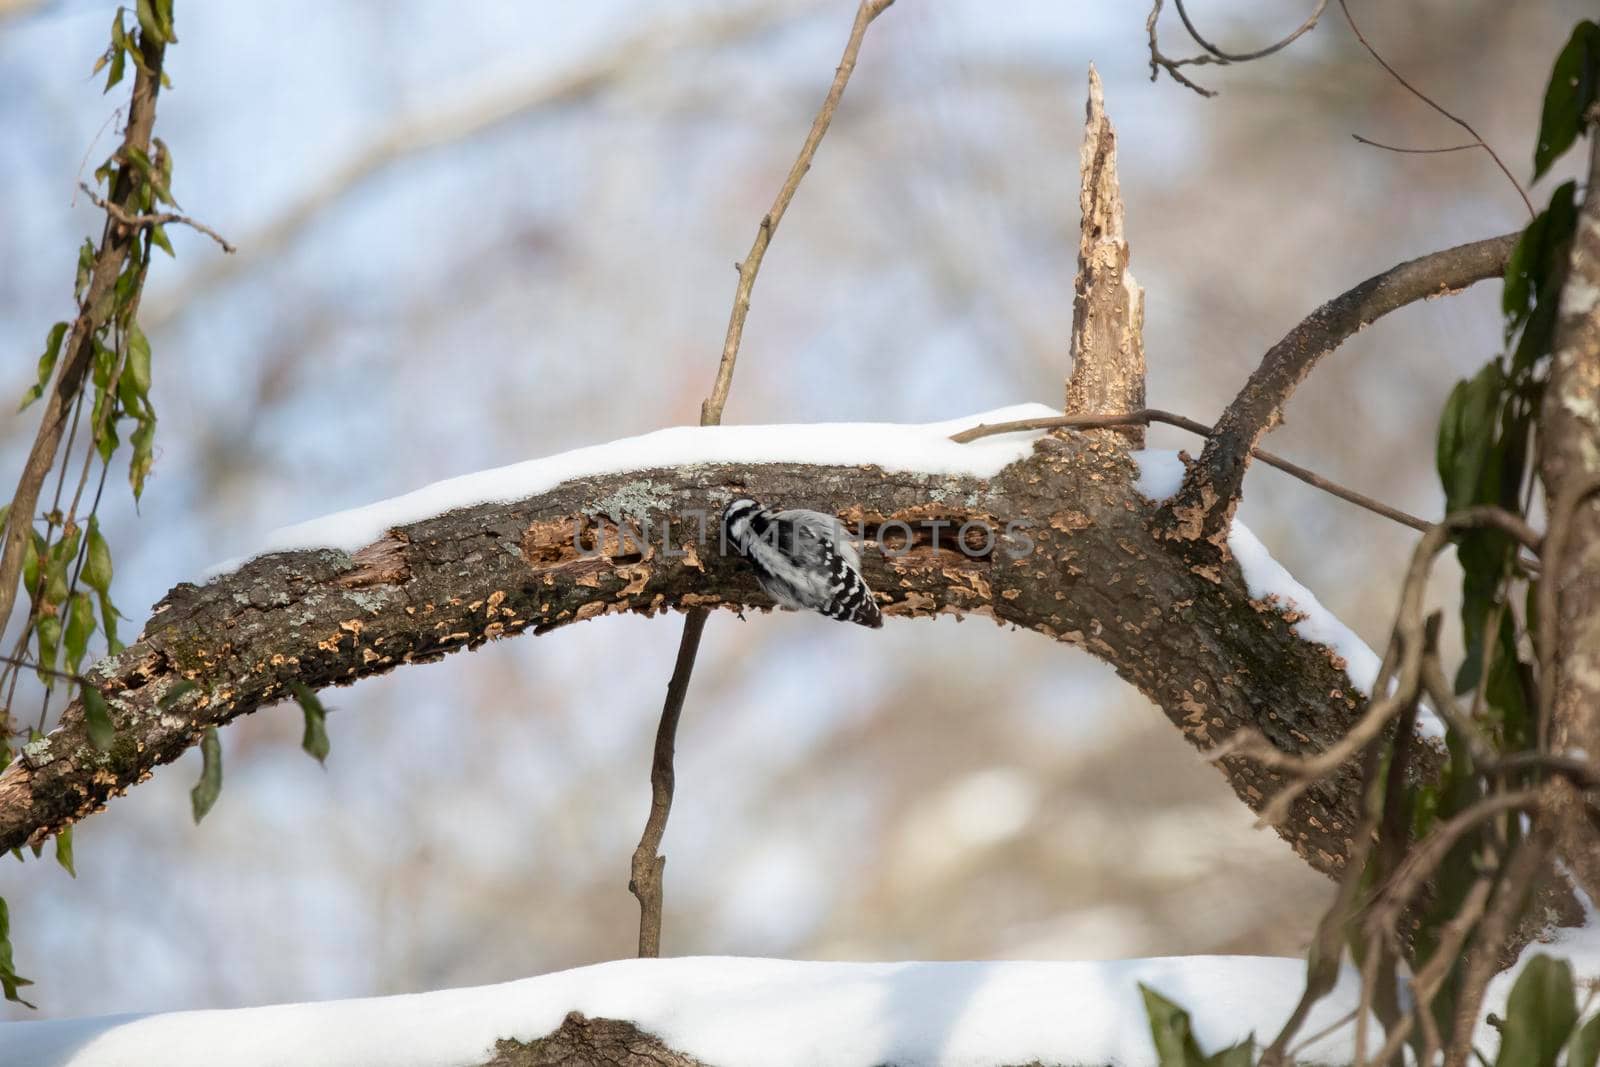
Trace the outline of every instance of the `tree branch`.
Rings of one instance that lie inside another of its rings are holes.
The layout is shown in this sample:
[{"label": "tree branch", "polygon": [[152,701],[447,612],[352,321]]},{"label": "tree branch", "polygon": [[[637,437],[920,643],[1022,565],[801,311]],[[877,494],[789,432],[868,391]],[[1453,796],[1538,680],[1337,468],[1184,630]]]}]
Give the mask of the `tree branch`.
[{"label": "tree branch", "polygon": [[1273,346],[1219,419],[1197,465],[1190,469],[1178,494],[1169,502],[1161,521],[1165,535],[1178,541],[1208,541],[1223,550],[1251,453],[1263,436],[1280,423],[1290,396],[1321,358],[1381,316],[1417,301],[1458,291],[1477,282],[1502,275],[1518,234],[1509,234],[1429,254],[1399,265],[1373,277],[1321,306]]},{"label": "tree branch", "polygon": [[[72,704],[47,739],[28,745],[0,778],[0,851],[40,839],[90,813],[199,742],[206,730],[285,698],[294,684],[320,690],[525,631],[537,633],[616,612],[769,607],[746,565],[719,552],[716,535],[693,547],[699,516],[713,516],[735,495],[764,496],[869,524],[863,569],[891,619],[979,613],[1085,649],[1110,664],[1156,704],[1202,750],[1249,725],[1293,755],[1323,751],[1351,728],[1365,704],[1331,650],[1299,638],[1289,606],[1252,601],[1237,566],[1195,567],[1149,531],[1157,508],[1133,489],[1135,470],[1126,453],[1080,433],[1041,439],[1032,456],[987,481],[846,466],[700,464],[571,482],[514,504],[480,504],[399,528],[360,552],[304,551],[262,557],[201,587],[178,585],[158,606],[137,642],[87,672],[105,695],[118,734],[109,754],[90,745],[80,704]],[[1340,768],[1297,800],[1279,830],[1308,862],[1329,874],[1341,872],[1360,810],[1357,767]],[[1256,810],[1284,784],[1282,777],[1247,760],[1226,759],[1220,765],[1238,795]],[[872,523],[903,521],[915,532],[907,552],[880,550]],[[981,524],[958,545],[952,532],[968,521]],[[165,701],[185,679],[197,688]]]},{"label": "tree branch", "polygon": [[[0,549],[0,630],[10,618],[22,569],[25,548],[34,522],[41,487],[52,469],[71,414],[93,360],[93,338],[114,312],[114,288],[132,247],[135,232],[108,218],[80,307],[65,342],[56,380],[46,394],[40,426],[20,477],[3,530],[3,545]],[[120,156],[127,158],[130,150],[149,153],[166,44],[151,34],[138,33],[139,59]],[[126,210],[136,190],[131,167],[120,167],[110,192],[110,202]]]},{"label": "tree branch", "polygon": [[[1577,219],[1567,273],[1558,308],[1549,373],[1540,422],[1540,469],[1550,521],[1545,553],[1546,577],[1540,584],[1541,683],[1542,687],[1541,736],[1550,738],[1557,755],[1600,754],[1600,498],[1600,351],[1600,111],[1598,107],[1588,116],[1592,121],[1587,191]],[[1574,785],[1556,789],[1556,831],[1561,836],[1562,853],[1589,894],[1600,893],[1600,863],[1595,832],[1587,816],[1591,803]]]},{"label": "tree branch", "polygon": [[[1038,429],[1061,428],[1087,429],[1091,428],[1161,423],[1175,426],[1208,438],[1214,429],[1192,419],[1159,409],[1143,408],[1118,415],[1087,415],[1029,419],[997,424],[980,424],[951,436],[951,441],[966,443],[996,434]],[[1267,451],[1252,448],[1253,457],[1327,493],[1421,532],[1431,530],[1434,524],[1390,506],[1333,481]]]},{"label": "tree branch", "polygon": [[86,183],[80,181],[79,186],[93,205],[103,210],[119,223],[132,229],[141,229],[175,223],[189,227],[215,241],[225,253],[232,254],[238,250],[213,229],[183,214],[170,212],[147,214],[130,214],[118,205],[102,198]]}]

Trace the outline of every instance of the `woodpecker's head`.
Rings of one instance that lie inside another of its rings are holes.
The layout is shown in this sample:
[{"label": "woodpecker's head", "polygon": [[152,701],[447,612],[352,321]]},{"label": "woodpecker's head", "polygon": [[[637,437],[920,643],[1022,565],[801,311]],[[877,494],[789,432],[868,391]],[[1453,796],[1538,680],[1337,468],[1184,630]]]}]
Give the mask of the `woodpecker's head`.
[{"label": "woodpecker's head", "polygon": [[725,509],[722,518],[723,541],[725,545],[731,546],[741,555],[745,555],[745,546],[753,539],[760,536],[765,523],[760,521],[766,510],[756,501],[746,498],[733,500]]}]

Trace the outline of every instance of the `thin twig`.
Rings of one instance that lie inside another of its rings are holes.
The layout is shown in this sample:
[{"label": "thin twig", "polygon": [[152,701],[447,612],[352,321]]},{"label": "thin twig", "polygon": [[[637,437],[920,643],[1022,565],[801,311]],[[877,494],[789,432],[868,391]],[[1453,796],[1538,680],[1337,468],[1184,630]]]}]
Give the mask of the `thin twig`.
[{"label": "thin twig", "polygon": [[629,889],[639,900],[641,912],[637,955],[643,959],[659,957],[664,868],[666,860],[658,851],[670,811],[675,785],[675,737],[707,615],[703,609],[688,613],[673,673],[670,679],[655,742],[651,775],[652,803],[644,832],[633,855]]},{"label": "thin twig", "polygon": [[1193,40],[1208,53],[1224,63],[1246,62],[1265,57],[1283,49],[1314,28],[1326,7],[1327,0],[1318,0],[1312,12],[1300,26],[1288,35],[1275,43],[1259,50],[1246,53],[1229,53],[1212,44],[1201,35],[1191,20],[1184,6],[1184,0],[1172,0],[1182,22]]},{"label": "thin twig", "polygon": [[101,197],[86,183],[80,181],[79,186],[93,205],[105,211],[120,223],[134,229],[148,228],[170,224],[184,225],[209,237],[219,244],[225,253],[230,254],[237,252],[237,248],[211,228],[185,215],[170,212],[149,214],[128,214],[122,207]]},{"label": "thin twig", "polygon": [[1464,973],[1456,1003],[1453,1031],[1449,1046],[1445,1051],[1445,1067],[1466,1067],[1486,985],[1501,968],[1500,955],[1525,903],[1529,889],[1555,847],[1555,833],[1547,825],[1550,820],[1541,815],[1534,818],[1532,828],[1519,844],[1502,869],[1502,876],[1486,915],[1479,926],[1472,950],[1467,953]]},{"label": "thin twig", "polygon": [[1202,87],[1181,74],[1178,68],[1187,65],[1226,65],[1262,58],[1285,48],[1314,27],[1326,8],[1327,0],[1318,0],[1312,12],[1300,26],[1286,37],[1264,48],[1248,53],[1229,53],[1217,47],[1201,35],[1190,18],[1182,0],[1174,0],[1174,5],[1190,37],[1204,50],[1203,54],[1182,59],[1173,59],[1161,52],[1158,41],[1157,24],[1164,0],[1154,0],[1146,25],[1149,43],[1151,80],[1156,81],[1159,69],[1165,69],[1174,80],[1205,97],[1214,97],[1216,92]]},{"label": "thin twig", "polygon": [[1476,146],[1482,147],[1505,177],[1513,186],[1524,203],[1531,218],[1538,215],[1527,193],[1498,155],[1468,122],[1449,111],[1413,85],[1383,58],[1360,30],[1349,9],[1347,0],[1339,0],[1340,6],[1351,29],[1357,39],[1372,57],[1406,90],[1440,114],[1459,126],[1473,138]]},{"label": "thin twig", "polygon": [[[646,825],[632,859],[629,889],[640,902],[638,956],[648,959],[659,956],[665,857],[658,854],[670,812],[675,783],[674,761],[676,732],[709,610],[698,606],[689,610],[656,736],[651,774],[652,802]],[[701,409],[701,426],[718,425],[728,396],[756,277],[773,236],[830,125],[854,68],[867,27],[895,0],[862,0],[833,80],[798,155],[772,205],[760,222],[752,248],[741,264],[733,305],[714,384]]]},{"label": "thin twig", "polygon": [[1450,153],[1478,148],[1483,146],[1476,142],[1445,147],[1431,148],[1418,148],[1395,146],[1380,142],[1363,136],[1359,134],[1351,133],[1352,138],[1361,144],[1387,151],[1402,154],[1439,154]]},{"label": "thin twig", "polygon": [[77,673],[48,668],[29,660],[25,657],[11,656],[0,654],[0,662],[22,669],[31,669],[39,673],[83,685],[95,686],[97,685],[81,674]]},{"label": "thin twig", "polygon": [[1540,802],[1540,790],[1529,789],[1508,793],[1493,794],[1472,804],[1438,826],[1411,850],[1381,891],[1382,906],[1372,908],[1366,924],[1373,929],[1391,929],[1402,910],[1463,836],[1485,822],[1512,811],[1528,811],[1537,808]]},{"label": "thin twig", "polygon": [[1380,735],[1392,719],[1418,698],[1422,685],[1422,664],[1427,648],[1427,626],[1423,616],[1428,577],[1435,558],[1449,542],[1451,532],[1465,527],[1492,526],[1521,539],[1532,538],[1535,545],[1539,537],[1518,517],[1494,507],[1473,507],[1453,514],[1429,530],[1414,551],[1403,587],[1390,647],[1399,649],[1398,680],[1391,690],[1381,676],[1367,710],[1345,735],[1321,752],[1306,756],[1282,752],[1256,729],[1242,729],[1206,753],[1212,761],[1227,757],[1250,758],[1268,769],[1288,773],[1292,778],[1261,811],[1260,823],[1275,824],[1287,814],[1290,804],[1321,778],[1347,762]]},{"label": "thin twig", "polygon": [[[1288,1048],[1315,1004],[1330,992],[1337,983],[1346,923],[1363,883],[1362,875],[1375,840],[1381,812],[1377,794],[1381,789],[1379,771],[1381,747],[1373,744],[1363,755],[1360,779],[1367,785],[1363,796],[1362,819],[1353,836],[1336,897],[1319,921],[1307,959],[1306,983],[1298,1002],[1276,1037],[1261,1054],[1260,1067],[1283,1067]],[[1392,648],[1379,672],[1379,685],[1386,684],[1392,668]]]},{"label": "thin twig", "polygon": [[[1124,414],[1049,417],[994,424],[980,424],[953,435],[950,439],[957,443],[967,443],[991,435],[1037,429],[1068,428],[1085,429],[1156,423],[1172,425],[1208,438],[1214,429],[1195,420],[1163,410],[1146,408]],[[1261,449],[1251,449],[1254,457],[1332,495],[1424,533],[1435,525],[1325,478],[1307,469]]]},{"label": "thin twig", "polygon": [[739,266],[736,293],[712,394],[702,406],[702,425],[718,425],[731,382],[756,277],[767,249],[801,181],[809,170],[818,147],[829,127],[855,65],[864,36],[871,22],[892,4],[894,0],[862,0],[832,84],[803,144],[771,208],[761,220],[751,249]]}]

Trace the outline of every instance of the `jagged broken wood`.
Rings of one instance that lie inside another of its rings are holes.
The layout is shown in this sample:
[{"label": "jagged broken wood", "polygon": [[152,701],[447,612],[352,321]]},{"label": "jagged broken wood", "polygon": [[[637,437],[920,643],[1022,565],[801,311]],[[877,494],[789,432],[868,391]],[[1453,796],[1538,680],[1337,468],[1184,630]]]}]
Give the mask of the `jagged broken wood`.
[{"label": "jagged broken wood", "polygon": [[[1091,64],[1084,137],[1080,152],[1080,238],[1077,275],[1075,279],[1072,334],[1072,370],[1066,386],[1065,411],[1067,415],[1118,415],[1145,408],[1145,357],[1142,338],[1144,294],[1129,268],[1130,250],[1124,232],[1124,214],[1117,169],[1116,132],[1106,112],[1100,78]],[[1104,432],[1124,435],[1134,448],[1144,446],[1144,429],[1138,424]]]}]

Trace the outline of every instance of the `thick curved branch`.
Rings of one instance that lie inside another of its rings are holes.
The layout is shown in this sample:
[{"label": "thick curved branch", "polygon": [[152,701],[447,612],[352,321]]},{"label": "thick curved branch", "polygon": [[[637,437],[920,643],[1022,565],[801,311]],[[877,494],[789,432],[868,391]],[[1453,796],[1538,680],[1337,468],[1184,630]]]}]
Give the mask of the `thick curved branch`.
[{"label": "thick curved branch", "polygon": [[1170,502],[1161,521],[1165,536],[1182,541],[1204,540],[1223,547],[1241,493],[1244,474],[1254,448],[1281,420],[1290,396],[1323,357],[1378,318],[1413,302],[1458,291],[1480,281],[1502,275],[1518,234],[1509,234],[1437,252],[1403,263],[1369,279],[1318,308],[1271,348],[1218,421],[1197,465],[1190,469],[1180,492]]},{"label": "thick curved branch", "polygon": [[[976,612],[1088,650],[1149,696],[1203,750],[1248,725],[1291,754],[1321,751],[1349,729],[1365,704],[1329,648],[1300,639],[1286,605],[1252,600],[1236,566],[1192,566],[1150,531],[1157,506],[1134,491],[1135,468],[1119,444],[1077,433],[1042,439],[1032,455],[988,481],[854,466],[695,465],[567,482],[528,500],[466,508],[400,528],[354,555],[332,550],[283,553],[257,559],[203,587],[179,585],[159,604],[138,641],[89,672],[105,693],[119,734],[109,754],[92,748],[79,705],[0,776],[0,850],[38,840],[96,809],[197,743],[207,729],[285,698],[292,683],[322,689],[525,631],[537,633],[608,614],[694,608],[763,609],[770,605],[741,561],[720,554],[712,521],[706,546],[697,546],[699,514],[709,518],[735,494],[834,511],[848,524],[869,524],[863,570],[890,619]],[[1280,831],[1310,864],[1332,874],[1342,869],[1357,819],[1360,782],[1350,765],[1299,797]],[[1239,797],[1258,810],[1283,783],[1279,776],[1243,759],[1220,763]],[[883,547],[871,540],[884,520],[902,521],[914,532],[909,544],[894,526]],[[977,524],[957,547],[957,529],[969,521]],[[196,687],[168,699],[185,680]]]}]

